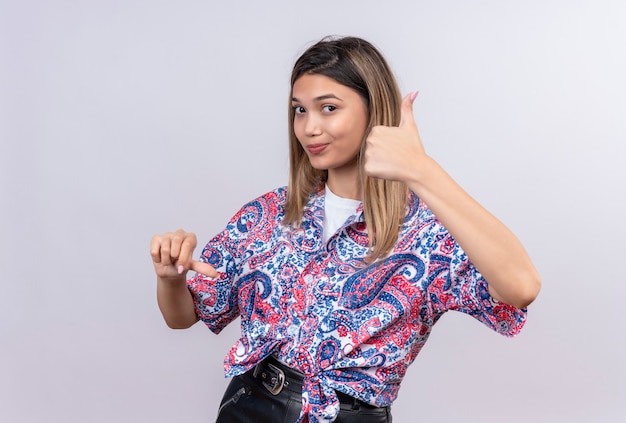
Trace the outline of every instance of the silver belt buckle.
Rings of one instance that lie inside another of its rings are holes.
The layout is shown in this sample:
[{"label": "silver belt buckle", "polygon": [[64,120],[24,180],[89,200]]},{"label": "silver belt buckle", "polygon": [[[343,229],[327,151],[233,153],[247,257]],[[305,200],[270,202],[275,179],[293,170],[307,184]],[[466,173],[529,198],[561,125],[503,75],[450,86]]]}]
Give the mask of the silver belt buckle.
[{"label": "silver belt buckle", "polygon": [[285,375],[283,371],[279,368],[270,363],[266,363],[266,366],[276,375],[270,375],[262,374],[262,383],[267,390],[274,395],[278,395],[282,390],[285,384]]}]

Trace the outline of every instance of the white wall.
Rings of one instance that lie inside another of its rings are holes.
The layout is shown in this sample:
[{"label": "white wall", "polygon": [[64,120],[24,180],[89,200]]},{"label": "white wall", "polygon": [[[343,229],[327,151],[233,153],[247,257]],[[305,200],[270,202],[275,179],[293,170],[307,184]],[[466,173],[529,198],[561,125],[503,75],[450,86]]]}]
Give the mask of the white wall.
[{"label": "white wall", "polygon": [[396,71],[403,91],[421,90],[414,111],[427,149],[465,188],[519,234],[543,276],[544,288],[531,309],[526,329],[513,341],[500,337],[465,315],[450,314],[443,318],[408,375],[394,408],[396,422],[617,422],[626,421],[626,385],[623,302],[625,297],[624,196],[626,184],[626,2],[550,0],[504,1],[394,1],[366,0],[299,2],[120,0],[69,1],[0,0],[0,422],[211,422],[227,381],[222,378],[221,361],[238,333],[235,324],[217,338],[199,324],[186,332],[167,330],[158,312],[148,244],[152,234],[183,227],[207,241],[243,203],[287,181],[286,112],[289,73],[294,60],[310,43],[330,33],[363,36],[381,48]]}]

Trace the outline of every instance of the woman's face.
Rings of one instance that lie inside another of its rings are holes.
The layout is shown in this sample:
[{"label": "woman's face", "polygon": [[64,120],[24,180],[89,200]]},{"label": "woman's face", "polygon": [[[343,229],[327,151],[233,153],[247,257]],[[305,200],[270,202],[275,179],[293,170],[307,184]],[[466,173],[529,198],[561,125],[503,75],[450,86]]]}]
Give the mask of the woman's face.
[{"label": "woman's face", "polygon": [[369,121],[369,114],[363,98],[356,91],[343,85],[328,77],[317,74],[304,74],[295,81],[292,92],[292,106],[295,112],[293,126],[296,137],[306,152],[312,166],[316,169],[329,171],[329,180],[335,175],[347,173],[352,176],[358,175],[358,167],[357,158]]}]

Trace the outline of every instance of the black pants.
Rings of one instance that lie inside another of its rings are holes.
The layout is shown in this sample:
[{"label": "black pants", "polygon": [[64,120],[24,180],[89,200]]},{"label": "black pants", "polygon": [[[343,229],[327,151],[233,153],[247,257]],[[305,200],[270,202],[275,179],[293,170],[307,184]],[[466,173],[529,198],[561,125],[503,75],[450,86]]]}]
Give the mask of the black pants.
[{"label": "black pants", "polygon": [[[287,378],[288,383],[277,395],[273,395],[262,382],[258,374],[252,370],[244,374],[233,378],[226,390],[219,409],[216,423],[293,423],[299,417],[302,405],[301,398],[301,382]],[[340,404],[340,412],[334,423],[392,423],[390,407],[378,407],[370,405],[342,393],[338,393]]]}]

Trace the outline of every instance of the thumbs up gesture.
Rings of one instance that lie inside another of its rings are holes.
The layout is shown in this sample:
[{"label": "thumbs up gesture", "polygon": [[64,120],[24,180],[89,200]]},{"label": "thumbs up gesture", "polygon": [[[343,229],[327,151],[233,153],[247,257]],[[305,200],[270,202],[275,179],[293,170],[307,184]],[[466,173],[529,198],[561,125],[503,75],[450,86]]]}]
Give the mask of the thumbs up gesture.
[{"label": "thumbs up gesture", "polygon": [[373,127],[366,141],[364,168],[365,173],[369,176],[383,179],[401,181],[406,183],[415,176],[418,166],[419,159],[425,156],[425,152],[413,115],[413,103],[418,93],[417,91],[406,96],[403,100],[401,106],[401,119],[398,127],[379,126]]}]

